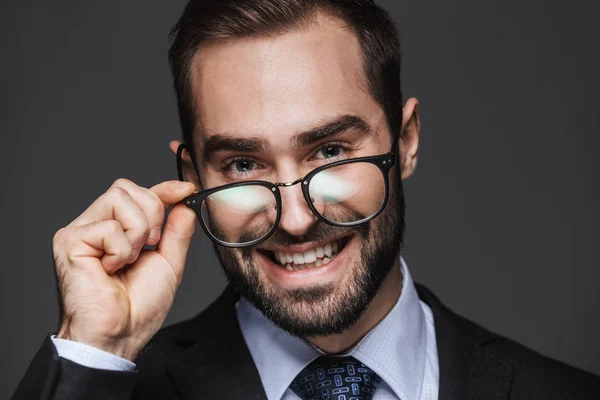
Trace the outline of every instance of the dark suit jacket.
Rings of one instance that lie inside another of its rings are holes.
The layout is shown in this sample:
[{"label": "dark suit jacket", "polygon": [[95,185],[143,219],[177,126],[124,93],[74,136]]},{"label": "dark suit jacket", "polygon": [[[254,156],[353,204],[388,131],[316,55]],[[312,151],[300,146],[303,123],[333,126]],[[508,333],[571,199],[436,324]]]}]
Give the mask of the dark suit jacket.
[{"label": "dark suit jacket", "polygon": [[[23,378],[14,396],[15,399],[231,399],[267,400],[257,371],[239,328],[234,305],[239,297],[228,287],[211,306],[194,318],[163,329],[150,342],[137,361],[137,370],[133,372],[117,372],[100,370],[84,367],[59,357],[50,339],[46,339]],[[433,311],[440,369],[439,400],[488,399],[600,399],[600,378],[588,373],[542,356],[514,342],[490,332],[450,311],[425,287],[417,285],[419,296]]]}]

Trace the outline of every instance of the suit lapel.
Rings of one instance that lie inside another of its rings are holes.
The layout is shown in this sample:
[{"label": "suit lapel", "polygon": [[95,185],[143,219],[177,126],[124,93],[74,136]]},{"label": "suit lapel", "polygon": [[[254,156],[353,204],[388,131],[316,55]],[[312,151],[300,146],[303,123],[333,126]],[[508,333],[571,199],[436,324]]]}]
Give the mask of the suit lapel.
[{"label": "suit lapel", "polygon": [[176,339],[180,344],[190,346],[182,354],[171,362],[167,368],[168,375],[181,398],[186,399],[237,399],[266,400],[266,396],[257,370],[244,340],[238,323],[234,305],[238,298],[229,286],[218,299],[204,312],[195,319],[193,328],[188,330],[184,335]]},{"label": "suit lapel", "polygon": [[447,308],[427,289],[420,285],[416,285],[420,297],[432,310],[435,326],[439,365],[439,400],[452,400],[479,399],[494,400],[507,399],[512,385],[513,369],[511,365],[492,354],[485,349],[485,344],[494,341],[496,336],[467,320],[455,314]]}]

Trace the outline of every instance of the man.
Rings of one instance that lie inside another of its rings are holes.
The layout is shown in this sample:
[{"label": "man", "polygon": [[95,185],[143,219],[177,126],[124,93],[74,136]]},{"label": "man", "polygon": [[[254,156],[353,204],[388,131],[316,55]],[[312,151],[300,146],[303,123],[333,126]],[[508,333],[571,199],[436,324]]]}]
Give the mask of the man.
[{"label": "man", "polygon": [[[388,15],[369,0],[191,0],[178,23],[169,55],[185,143],[171,142],[183,182],[163,182],[147,190],[121,178],[76,219],[56,233],[53,248],[61,303],[60,330],[44,342],[17,390],[15,398],[184,399],[501,399],[599,399],[600,381],[592,375],[544,357],[453,314],[426,288],[414,285],[400,252],[404,227],[402,180],[411,176],[417,163],[419,131],[419,102],[413,98],[402,104],[399,75],[400,55],[397,34]],[[159,331],[179,286],[196,218],[212,241],[231,286],[199,316]],[[162,230],[164,210],[173,205]]]}]

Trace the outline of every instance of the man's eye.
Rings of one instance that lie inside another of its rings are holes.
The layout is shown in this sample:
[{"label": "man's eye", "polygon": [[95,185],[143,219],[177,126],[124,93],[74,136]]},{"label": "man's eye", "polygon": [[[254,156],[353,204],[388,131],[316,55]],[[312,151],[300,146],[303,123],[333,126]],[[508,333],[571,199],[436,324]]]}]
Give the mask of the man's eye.
[{"label": "man's eye", "polygon": [[238,173],[242,173],[250,171],[255,167],[255,163],[253,161],[246,159],[239,159],[241,160],[236,160],[231,163],[230,165],[230,169]]},{"label": "man's eye", "polygon": [[337,145],[329,145],[323,147],[318,151],[317,156],[322,156],[318,158],[322,158],[327,159],[339,157],[342,152],[343,152],[343,148]]}]

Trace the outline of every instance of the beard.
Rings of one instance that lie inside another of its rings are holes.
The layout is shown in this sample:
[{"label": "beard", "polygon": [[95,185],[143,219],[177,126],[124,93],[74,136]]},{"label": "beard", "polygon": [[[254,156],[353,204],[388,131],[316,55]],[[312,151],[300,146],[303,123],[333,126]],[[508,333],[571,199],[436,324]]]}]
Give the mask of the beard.
[{"label": "beard", "polygon": [[278,228],[268,240],[270,243],[286,246],[307,241],[306,237],[313,241],[326,240],[340,234],[354,234],[360,245],[360,257],[348,266],[349,275],[348,284],[318,284],[308,288],[286,289],[275,287],[262,279],[254,261],[253,250],[249,248],[235,249],[214,245],[218,257],[228,280],[237,292],[248,300],[266,317],[279,327],[292,335],[305,338],[339,334],[349,329],[356,323],[378,292],[382,284],[396,262],[401,248],[404,230],[404,217],[405,203],[399,168],[395,167],[390,172],[390,185],[387,205],[377,217],[366,223],[350,228],[334,227],[319,220],[301,237],[292,235]]}]

